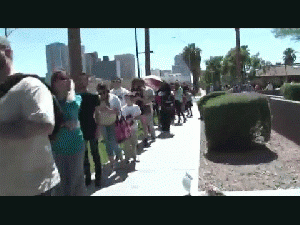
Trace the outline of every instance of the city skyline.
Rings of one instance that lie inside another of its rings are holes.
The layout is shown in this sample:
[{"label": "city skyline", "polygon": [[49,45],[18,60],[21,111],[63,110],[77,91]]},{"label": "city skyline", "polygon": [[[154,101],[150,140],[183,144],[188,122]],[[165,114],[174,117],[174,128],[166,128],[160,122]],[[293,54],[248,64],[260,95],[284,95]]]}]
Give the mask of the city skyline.
[{"label": "city skyline", "polygon": [[[115,78],[120,77],[124,79],[131,79],[135,77],[135,58],[133,54],[127,54],[115,55],[113,60],[110,61],[108,56],[103,56],[103,60],[100,58],[98,58],[98,54],[96,51],[89,53],[85,53],[85,46],[81,44],[82,71],[97,78],[100,78],[106,80],[110,80]],[[65,43],[56,42],[46,45],[46,50],[47,72],[45,80],[47,84],[50,84],[51,77],[54,71],[62,69],[70,73],[69,51],[68,47]]]},{"label": "city skyline", "polygon": [[[179,54],[187,44],[193,43],[202,50],[201,70],[205,70],[205,61],[212,56],[225,56],[228,51],[235,46],[235,28],[150,28],[150,49],[154,52],[151,56],[151,69],[171,70],[174,63],[174,59],[175,55]],[[46,45],[57,42],[68,44],[67,28],[36,28],[32,29],[28,28],[19,28],[11,33],[9,37],[14,53],[14,64],[17,71],[27,73],[35,73],[43,77],[47,74],[46,53]],[[87,52],[97,52],[102,56],[107,55],[112,59],[114,55],[126,54],[127,53],[135,55],[135,49],[134,28],[81,28],[81,44],[85,46]],[[283,51],[287,48],[290,47],[296,50],[300,49],[300,43],[292,41],[288,38],[284,39],[276,39],[272,33],[270,28],[241,28],[240,34],[241,38],[241,45],[248,45],[251,56],[260,51],[260,57],[267,61],[271,61],[271,63],[282,62]],[[137,28],[139,51],[144,53],[144,28]],[[139,55],[142,75],[145,75],[145,57],[143,53]],[[4,36],[4,28],[0,28],[0,35]],[[299,62],[299,54],[296,62]],[[135,71],[137,71],[136,64]]]}]

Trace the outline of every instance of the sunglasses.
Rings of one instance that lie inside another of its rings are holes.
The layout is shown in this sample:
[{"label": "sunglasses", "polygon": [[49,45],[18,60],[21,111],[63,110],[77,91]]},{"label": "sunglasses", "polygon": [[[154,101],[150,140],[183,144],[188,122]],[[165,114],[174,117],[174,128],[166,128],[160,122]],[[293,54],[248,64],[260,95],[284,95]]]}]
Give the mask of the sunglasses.
[{"label": "sunglasses", "polygon": [[71,78],[63,77],[57,77],[57,80],[60,81],[69,81],[70,79]]}]

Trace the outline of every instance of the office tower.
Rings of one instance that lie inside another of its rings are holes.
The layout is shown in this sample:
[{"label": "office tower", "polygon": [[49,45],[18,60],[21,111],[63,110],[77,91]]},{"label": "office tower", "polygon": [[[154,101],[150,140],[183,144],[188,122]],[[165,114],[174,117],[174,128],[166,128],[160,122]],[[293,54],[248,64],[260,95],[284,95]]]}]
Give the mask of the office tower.
[{"label": "office tower", "polygon": [[118,60],[108,61],[108,57],[107,56],[105,57],[104,55],[103,60],[104,61],[99,61],[95,63],[92,67],[92,73],[96,78],[100,78],[104,80],[112,80],[118,77],[120,77],[120,63]]},{"label": "office tower", "polygon": [[50,80],[52,75],[55,70],[62,69],[67,71],[68,73],[69,71],[69,63],[68,46],[62,43],[57,42],[49,45],[46,45],[46,54],[47,66],[46,83],[50,84]]},{"label": "office tower", "polygon": [[[51,77],[54,71],[57,70],[66,70],[68,74],[70,72],[69,61],[69,55],[68,46],[62,43],[56,42],[45,46],[47,47],[46,48],[46,59],[47,65],[46,84],[50,84]],[[81,45],[81,49],[82,61],[83,67],[85,67],[85,56],[84,58],[85,47]]]},{"label": "office tower", "polygon": [[94,53],[88,53],[84,54],[85,62],[83,69],[85,73],[89,74],[87,75],[92,75],[92,76],[94,75],[92,71],[92,69],[93,65],[94,65],[99,61],[100,61],[102,60],[98,58],[98,53],[96,52],[92,52]]},{"label": "office tower", "polygon": [[120,63],[120,72],[121,78],[123,78],[125,80],[129,80],[134,78],[135,76],[135,56],[132,54],[124,54],[120,55],[115,55],[115,60],[119,61]]}]

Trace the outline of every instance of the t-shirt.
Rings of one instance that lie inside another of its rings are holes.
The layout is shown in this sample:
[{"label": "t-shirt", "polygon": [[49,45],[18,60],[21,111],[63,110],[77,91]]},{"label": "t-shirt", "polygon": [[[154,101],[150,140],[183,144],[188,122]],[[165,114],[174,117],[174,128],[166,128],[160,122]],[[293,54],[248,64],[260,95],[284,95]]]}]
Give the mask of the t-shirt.
[{"label": "t-shirt", "polygon": [[88,93],[80,93],[80,95],[82,99],[82,101],[79,112],[79,118],[81,129],[83,133],[85,141],[86,140],[90,140],[95,139],[95,133],[97,126],[93,117],[95,109],[96,106],[100,104],[99,96],[94,94]]},{"label": "t-shirt", "polygon": [[183,99],[183,90],[180,86],[177,91],[176,89],[175,91],[175,95],[174,93],[175,100],[177,100],[181,102],[183,101],[182,97]]},{"label": "t-shirt", "polygon": [[112,94],[116,95],[119,99],[121,102],[121,107],[125,106],[126,105],[125,96],[125,95],[129,93],[130,92],[126,89],[122,87],[118,89],[113,89],[109,92]]},{"label": "t-shirt", "polygon": [[192,94],[189,92],[187,92],[186,97],[187,97],[187,101],[192,101]]},{"label": "t-shirt", "polygon": [[[47,134],[41,134],[36,136],[18,140],[13,140],[0,137],[0,195],[38,195],[52,188],[59,183],[60,179],[59,174],[52,155],[51,145]],[[52,95],[46,86],[38,79],[32,77],[28,77],[23,79],[9,90],[7,94],[0,98],[0,122],[11,122],[21,117],[35,122],[48,123],[54,126],[55,122],[54,115]]]},{"label": "t-shirt", "polygon": [[109,100],[110,108],[113,109],[114,109],[120,112],[121,110],[121,102],[117,96],[111,93],[109,93]]},{"label": "t-shirt", "polygon": [[[131,116],[133,118],[137,116],[141,115],[141,111],[139,106],[135,104],[131,105],[133,106],[124,105],[126,106],[122,107],[122,117],[123,115],[126,119],[127,116]],[[138,123],[135,119],[133,126],[132,124],[132,129],[135,131],[139,130],[138,129]]]}]

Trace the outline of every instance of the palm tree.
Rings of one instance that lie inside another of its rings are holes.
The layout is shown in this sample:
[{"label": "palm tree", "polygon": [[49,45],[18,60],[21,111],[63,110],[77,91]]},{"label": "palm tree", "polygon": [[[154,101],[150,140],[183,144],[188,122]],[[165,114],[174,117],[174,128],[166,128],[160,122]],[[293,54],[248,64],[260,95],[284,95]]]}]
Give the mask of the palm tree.
[{"label": "palm tree", "polygon": [[[77,79],[79,75],[82,71],[82,64],[81,49],[81,45],[80,28],[68,28],[68,46],[69,50],[70,70],[70,74],[75,83],[76,84],[78,79]],[[75,85],[76,88],[77,85]]]},{"label": "palm tree", "polygon": [[197,47],[196,48],[194,43],[192,44],[188,44],[188,46],[184,47],[182,55],[183,55],[183,59],[188,66],[193,75],[193,85],[195,93],[198,93],[199,89],[199,82],[200,72],[201,54],[201,49]]},{"label": "palm tree", "polygon": [[236,66],[237,78],[240,83],[241,80],[241,69],[240,60],[241,62],[240,57],[240,28],[235,28],[236,34]]},{"label": "palm tree", "polygon": [[293,65],[293,63],[294,63],[296,59],[296,54],[295,56],[296,51],[291,48],[287,48],[283,53],[284,57],[283,55],[284,64],[287,65]]}]

